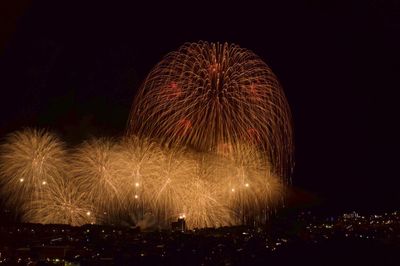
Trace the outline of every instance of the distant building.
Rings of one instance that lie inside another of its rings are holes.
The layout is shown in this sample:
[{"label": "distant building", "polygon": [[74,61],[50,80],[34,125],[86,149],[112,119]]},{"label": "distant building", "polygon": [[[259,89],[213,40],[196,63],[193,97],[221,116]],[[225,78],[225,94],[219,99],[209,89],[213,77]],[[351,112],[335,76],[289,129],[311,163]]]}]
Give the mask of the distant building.
[{"label": "distant building", "polygon": [[171,223],[171,227],[172,231],[179,231],[183,232],[186,231],[186,227],[185,218],[186,217],[182,216],[178,218],[177,222],[173,222]]},{"label": "distant building", "polygon": [[353,211],[354,212],[348,213],[343,214],[343,218],[348,219],[353,219],[358,218],[360,217],[357,212]]}]

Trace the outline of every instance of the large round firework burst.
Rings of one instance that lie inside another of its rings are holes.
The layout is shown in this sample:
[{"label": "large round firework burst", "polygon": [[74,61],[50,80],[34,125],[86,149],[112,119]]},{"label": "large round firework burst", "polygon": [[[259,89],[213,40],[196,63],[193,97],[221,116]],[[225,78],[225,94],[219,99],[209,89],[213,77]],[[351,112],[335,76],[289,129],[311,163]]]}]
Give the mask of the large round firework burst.
[{"label": "large round firework burst", "polygon": [[49,187],[60,180],[64,177],[66,153],[63,143],[54,135],[44,130],[26,129],[10,134],[5,141],[0,147],[1,152],[0,157],[1,191],[7,197],[7,202],[16,208],[20,208],[25,202],[34,201],[42,202],[41,201],[48,191]]},{"label": "large round firework burst", "polygon": [[199,42],[185,44],[176,51],[170,53],[163,58],[149,74],[143,84],[134,102],[129,122],[128,133],[146,137],[156,138],[166,143],[190,145],[199,151],[220,151],[229,147],[236,150],[238,143],[253,143],[266,154],[274,172],[281,177],[288,177],[291,171],[293,150],[291,116],[286,98],[276,77],[268,66],[256,55],[250,51],[233,44]]}]

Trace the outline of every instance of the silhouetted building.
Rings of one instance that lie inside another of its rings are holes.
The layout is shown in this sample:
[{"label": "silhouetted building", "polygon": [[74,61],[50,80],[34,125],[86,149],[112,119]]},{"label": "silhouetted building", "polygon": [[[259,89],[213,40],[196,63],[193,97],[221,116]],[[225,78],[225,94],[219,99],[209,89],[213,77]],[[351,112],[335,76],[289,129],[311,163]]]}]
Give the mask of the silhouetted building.
[{"label": "silhouetted building", "polygon": [[179,217],[181,218],[178,218],[177,222],[173,222],[171,223],[171,227],[172,231],[179,231],[184,232],[186,230],[186,226],[185,219],[184,217]]}]

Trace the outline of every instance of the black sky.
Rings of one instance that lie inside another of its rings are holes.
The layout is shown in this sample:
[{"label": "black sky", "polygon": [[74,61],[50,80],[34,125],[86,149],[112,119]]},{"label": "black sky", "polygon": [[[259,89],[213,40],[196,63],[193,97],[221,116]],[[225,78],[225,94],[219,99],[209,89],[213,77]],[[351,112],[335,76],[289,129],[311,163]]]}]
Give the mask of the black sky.
[{"label": "black sky", "polygon": [[294,186],[320,198],[321,207],[331,211],[356,209],[372,211],[390,210],[399,207],[400,197],[398,191],[399,132],[396,128],[399,119],[397,91],[400,66],[399,60],[400,34],[400,4],[395,1],[363,1],[363,5],[353,4],[347,1],[298,1],[295,5],[282,1],[278,4],[255,5],[245,1],[236,4],[232,1],[218,4],[202,2],[181,4],[161,3],[109,5],[53,1],[19,1],[19,4],[6,4],[1,8],[0,79],[1,96],[0,109],[0,133],[3,138],[8,133],[26,126],[44,127],[55,131],[71,144],[76,144],[91,136],[117,136],[123,134],[135,91],[150,69],[167,53],[177,48],[185,42],[203,40],[208,41],[233,42],[252,50],[267,62],[282,83],[293,113],[296,147],[296,165],[293,181]]}]

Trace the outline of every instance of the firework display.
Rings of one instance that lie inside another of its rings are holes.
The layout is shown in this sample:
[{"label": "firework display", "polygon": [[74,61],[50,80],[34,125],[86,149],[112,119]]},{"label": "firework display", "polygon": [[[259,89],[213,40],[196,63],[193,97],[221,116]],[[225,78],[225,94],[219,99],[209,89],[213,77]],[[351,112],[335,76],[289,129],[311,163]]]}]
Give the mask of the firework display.
[{"label": "firework display", "polygon": [[[133,137],[115,141],[108,139],[91,139],[68,151],[51,135],[43,131],[29,130],[12,134],[2,146],[1,174],[2,178],[2,193],[10,199],[7,203],[20,209],[22,221],[40,223],[67,223],[73,225],[81,225],[87,223],[119,223],[120,213],[133,216],[136,224],[140,224],[149,219],[161,227],[166,227],[179,216],[186,216],[188,228],[234,225],[264,221],[269,208],[275,208],[281,199],[284,185],[280,179],[272,173],[267,162],[256,148],[250,145],[240,145],[236,152],[227,154],[203,153],[180,146],[166,146],[150,140]],[[16,136],[28,140],[41,136],[47,144],[38,145],[31,141],[23,143],[26,154],[36,154],[44,150],[48,153],[39,155],[49,160],[38,164],[34,163],[36,157],[25,157],[16,152],[10,160],[11,151],[17,150],[12,146],[22,144],[14,141]],[[41,173],[40,178],[31,173]],[[45,186],[42,178],[46,178]]]},{"label": "firework display", "polygon": [[164,143],[188,145],[199,151],[218,151],[221,146],[228,145],[235,149],[238,144],[245,142],[254,144],[266,154],[271,162],[272,170],[282,177],[286,177],[290,174],[292,163],[292,131],[290,110],[282,89],[276,77],[268,66],[256,55],[250,51],[233,44],[221,43],[198,42],[185,44],[176,51],[168,54],[153,68],[145,80],[133,104],[129,123],[128,132],[143,137],[149,137],[158,139]]},{"label": "firework display", "polygon": [[284,94],[275,76],[266,64],[252,52],[234,45],[200,42],[183,45],[178,51],[168,54],[148,75],[135,99],[128,123],[127,134],[120,139],[92,138],[75,147],[68,148],[54,135],[44,130],[28,129],[10,134],[0,146],[0,192],[6,200],[6,204],[16,210],[24,222],[45,223],[65,223],[78,226],[88,223],[127,224],[126,219],[144,227],[167,227],[179,217],[185,217],[187,228],[212,227],[264,223],[270,211],[282,204],[282,198],[292,170],[293,142],[290,111]]}]

